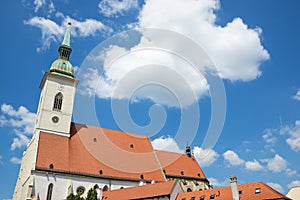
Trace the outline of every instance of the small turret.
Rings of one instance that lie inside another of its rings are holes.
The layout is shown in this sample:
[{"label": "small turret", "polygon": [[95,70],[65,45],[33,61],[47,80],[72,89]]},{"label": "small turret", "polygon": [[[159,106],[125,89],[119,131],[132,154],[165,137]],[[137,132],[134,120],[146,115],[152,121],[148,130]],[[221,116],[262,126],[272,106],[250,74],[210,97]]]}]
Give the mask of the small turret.
[{"label": "small turret", "polygon": [[189,156],[187,157],[191,157],[191,149],[189,145],[187,143],[186,148],[186,154]]}]

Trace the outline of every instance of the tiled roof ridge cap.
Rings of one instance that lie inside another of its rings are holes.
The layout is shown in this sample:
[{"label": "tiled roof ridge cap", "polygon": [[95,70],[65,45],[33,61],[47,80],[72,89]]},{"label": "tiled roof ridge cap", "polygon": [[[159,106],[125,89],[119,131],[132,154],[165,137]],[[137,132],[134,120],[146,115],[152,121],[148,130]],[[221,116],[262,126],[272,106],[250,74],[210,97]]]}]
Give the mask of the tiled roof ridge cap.
[{"label": "tiled roof ridge cap", "polygon": [[124,132],[126,131],[112,129],[110,128],[101,127],[93,125],[84,124],[72,122],[72,125],[75,126],[76,129],[76,126],[83,126],[95,128],[100,129],[112,131],[114,131],[125,134],[131,137],[133,137],[137,139],[142,139],[149,138],[148,136],[140,135],[136,133]]}]

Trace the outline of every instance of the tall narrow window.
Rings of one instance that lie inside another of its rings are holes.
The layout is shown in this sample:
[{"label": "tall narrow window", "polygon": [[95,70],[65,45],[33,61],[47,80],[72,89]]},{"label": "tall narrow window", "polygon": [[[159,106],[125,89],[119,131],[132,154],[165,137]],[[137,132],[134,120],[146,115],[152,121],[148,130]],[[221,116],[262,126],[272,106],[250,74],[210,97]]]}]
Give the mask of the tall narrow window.
[{"label": "tall narrow window", "polygon": [[53,189],[53,185],[51,182],[48,187],[47,197],[46,200],[51,200],[52,193]]},{"label": "tall narrow window", "polygon": [[59,94],[56,94],[54,101],[53,110],[59,110],[60,112],[62,105],[63,97],[62,93],[57,93]]}]

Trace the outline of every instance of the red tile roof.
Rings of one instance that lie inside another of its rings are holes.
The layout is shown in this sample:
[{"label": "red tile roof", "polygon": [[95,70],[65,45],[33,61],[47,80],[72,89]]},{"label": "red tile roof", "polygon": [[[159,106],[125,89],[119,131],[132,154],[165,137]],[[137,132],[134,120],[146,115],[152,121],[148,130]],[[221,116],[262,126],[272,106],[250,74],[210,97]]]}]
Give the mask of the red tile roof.
[{"label": "red tile roof", "polygon": [[[238,190],[241,191],[240,198],[242,200],[272,200],[279,199],[292,200],[262,182],[253,182],[255,183],[251,183],[238,185]],[[229,185],[228,187],[218,188],[207,190],[193,192],[183,193],[179,194],[176,200],[189,200],[193,197],[195,197],[195,199],[200,199],[201,196],[205,196],[205,200],[209,200],[211,195],[215,195],[215,196],[214,200],[232,200],[232,193],[231,188]],[[260,189],[260,193],[255,193],[255,189]]]},{"label": "red tile roof", "polygon": [[103,200],[123,200],[152,198],[159,197],[170,196],[174,187],[175,187],[176,182],[174,179],[173,181],[169,181],[160,183],[143,185],[143,186],[132,187],[116,190],[107,191],[103,192],[102,197]]},{"label": "red tile roof", "polygon": [[[206,179],[204,174],[194,157],[189,157],[185,154],[181,154],[164,151],[159,151],[153,150],[151,143],[148,137],[92,126],[72,123],[70,134],[70,138],[49,133],[41,132],[39,142],[36,168],[40,170],[46,170],[84,175],[99,176],[109,178],[125,179],[151,181],[153,180],[158,181],[166,181],[161,169],[165,170],[166,176],[175,176],[195,178],[202,178]],[[53,169],[50,169],[50,164],[53,164]]]},{"label": "red tile roof", "polygon": [[[77,124],[72,124],[71,133],[71,137],[70,138],[49,133],[41,132],[39,142],[36,169],[79,174],[105,177],[112,178],[138,180],[144,179],[146,181],[154,180],[159,182],[165,180],[158,163],[148,137],[141,136],[125,133],[124,132]],[[53,169],[50,169],[50,164],[53,164]]]},{"label": "red tile roof", "polygon": [[171,176],[197,178],[201,178],[206,179],[205,175],[194,157],[194,156],[189,157],[189,156],[185,154],[173,153],[175,152],[160,151],[156,150],[156,153],[163,169],[165,173],[167,176]]}]

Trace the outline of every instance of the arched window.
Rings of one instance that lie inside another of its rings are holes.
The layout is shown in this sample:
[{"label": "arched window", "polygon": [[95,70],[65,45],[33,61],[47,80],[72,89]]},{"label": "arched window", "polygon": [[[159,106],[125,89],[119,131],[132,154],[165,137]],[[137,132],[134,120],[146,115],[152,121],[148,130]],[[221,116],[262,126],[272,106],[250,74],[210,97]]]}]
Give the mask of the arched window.
[{"label": "arched window", "polygon": [[60,93],[56,94],[54,101],[53,110],[59,110],[60,112],[62,105],[63,97],[62,93],[58,92]]},{"label": "arched window", "polygon": [[109,189],[107,185],[106,184],[103,188],[103,191],[108,191],[108,189]]},{"label": "arched window", "polygon": [[47,197],[46,200],[51,200],[53,188],[53,184],[51,182],[48,187]]}]

